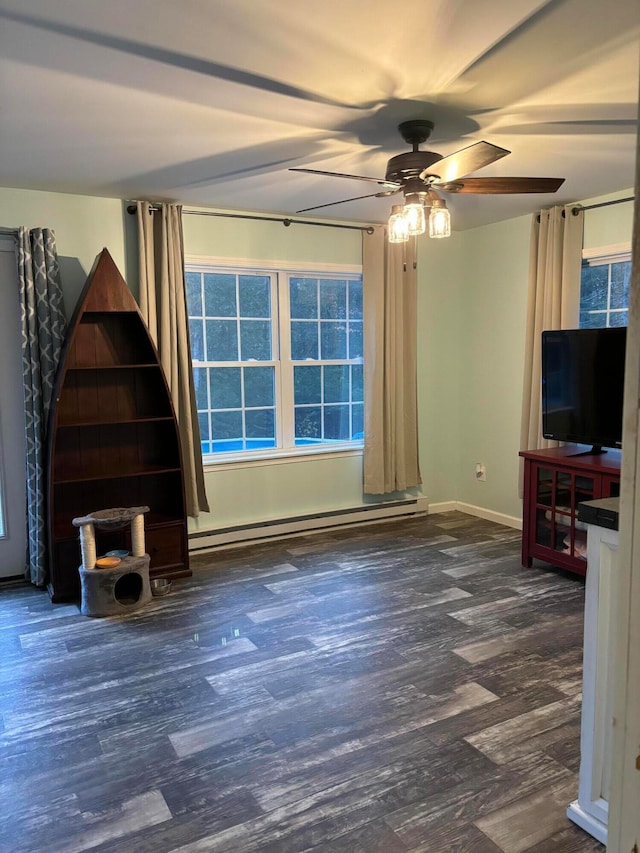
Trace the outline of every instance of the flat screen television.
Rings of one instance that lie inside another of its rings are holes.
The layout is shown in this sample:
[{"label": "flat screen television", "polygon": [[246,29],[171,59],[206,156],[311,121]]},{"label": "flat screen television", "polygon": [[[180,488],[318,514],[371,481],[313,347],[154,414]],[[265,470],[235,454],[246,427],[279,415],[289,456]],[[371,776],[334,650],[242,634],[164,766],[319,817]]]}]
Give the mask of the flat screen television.
[{"label": "flat screen television", "polygon": [[626,327],[548,331],[542,333],[542,431],[545,438],[572,443],[593,445],[589,452],[603,452],[602,447],[620,448],[622,444],[622,416],[626,335]]}]

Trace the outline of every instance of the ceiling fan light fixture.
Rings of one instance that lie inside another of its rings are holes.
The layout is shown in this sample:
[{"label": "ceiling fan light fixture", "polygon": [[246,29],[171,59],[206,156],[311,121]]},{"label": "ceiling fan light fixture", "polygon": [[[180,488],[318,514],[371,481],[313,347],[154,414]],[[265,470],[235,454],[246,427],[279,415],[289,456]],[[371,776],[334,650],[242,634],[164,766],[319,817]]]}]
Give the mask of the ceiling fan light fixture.
[{"label": "ceiling fan light fixture", "polygon": [[391,214],[388,221],[388,239],[389,243],[403,243],[408,241],[410,236],[409,229],[409,223],[405,211],[405,205],[394,205],[391,210]]},{"label": "ceiling fan light fixture", "polygon": [[417,236],[426,232],[426,220],[424,204],[425,193],[411,193],[406,195],[404,208],[404,212],[408,225],[408,233],[412,236]]},{"label": "ceiling fan light fixture", "polygon": [[451,230],[450,213],[443,198],[437,197],[431,198],[431,209],[429,219],[429,236],[432,238],[443,238],[451,236]]}]

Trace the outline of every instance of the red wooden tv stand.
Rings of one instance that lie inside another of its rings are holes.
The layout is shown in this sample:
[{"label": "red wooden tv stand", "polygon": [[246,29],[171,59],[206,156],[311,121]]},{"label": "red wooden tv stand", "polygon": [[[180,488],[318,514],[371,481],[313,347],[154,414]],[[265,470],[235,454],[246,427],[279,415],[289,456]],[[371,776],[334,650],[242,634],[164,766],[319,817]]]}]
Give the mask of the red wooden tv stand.
[{"label": "red wooden tv stand", "polygon": [[522,565],[531,568],[534,557],[583,576],[586,572],[586,526],[577,519],[579,503],[586,501],[620,495],[621,451],[612,450],[599,454],[574,455],[585,450],[584,446],[572,445],[555,448],[519,452],[524,459],[524,493],[522,551]]}]

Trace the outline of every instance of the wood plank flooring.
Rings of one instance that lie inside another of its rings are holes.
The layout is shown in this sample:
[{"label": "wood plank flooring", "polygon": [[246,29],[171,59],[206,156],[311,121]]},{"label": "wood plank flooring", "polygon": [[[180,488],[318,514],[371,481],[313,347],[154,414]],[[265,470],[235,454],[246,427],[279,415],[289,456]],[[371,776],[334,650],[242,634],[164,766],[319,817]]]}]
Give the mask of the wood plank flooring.
[{"label": "wood plank flooring", "polygon": [[559,570],[521,568],[519,532],[459,513],[444,513],[192,557],[193,576],[142,610],[122,618],[88,619],[73,605],[52,605],[45,593],[23,585],[0,589],[0,845],[2,853],[306,853],[401,853],[592,853],[605,849],[566,819],[565,808],[577,794],[584,584]]}]

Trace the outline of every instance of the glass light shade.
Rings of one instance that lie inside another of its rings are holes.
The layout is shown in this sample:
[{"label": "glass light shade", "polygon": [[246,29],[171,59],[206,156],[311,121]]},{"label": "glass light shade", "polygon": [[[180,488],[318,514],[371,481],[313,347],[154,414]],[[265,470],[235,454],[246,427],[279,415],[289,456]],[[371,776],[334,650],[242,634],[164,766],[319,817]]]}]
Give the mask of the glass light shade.
[{"label": "glass light shade", "polygon": [[426,222],[424,206],[420,203],[411,203],[404,206],[404,212],[408,225],[408,231],[409,235],[419,235],[424,233],[426,229]]},{"label": "glass light shade", "polygon": [[393,205],[391,213],[388,222],[388,239],[390,243],[403,243],[408,241],[409,237],[409,224],[404,212],[404,205]]},{"label": "glass light shade", "polygon": [[429,236],[432,238],[442,238],[451,236],[450,213],[442,201],[441,206],[434,203],[431,209],[429,220]]}]

